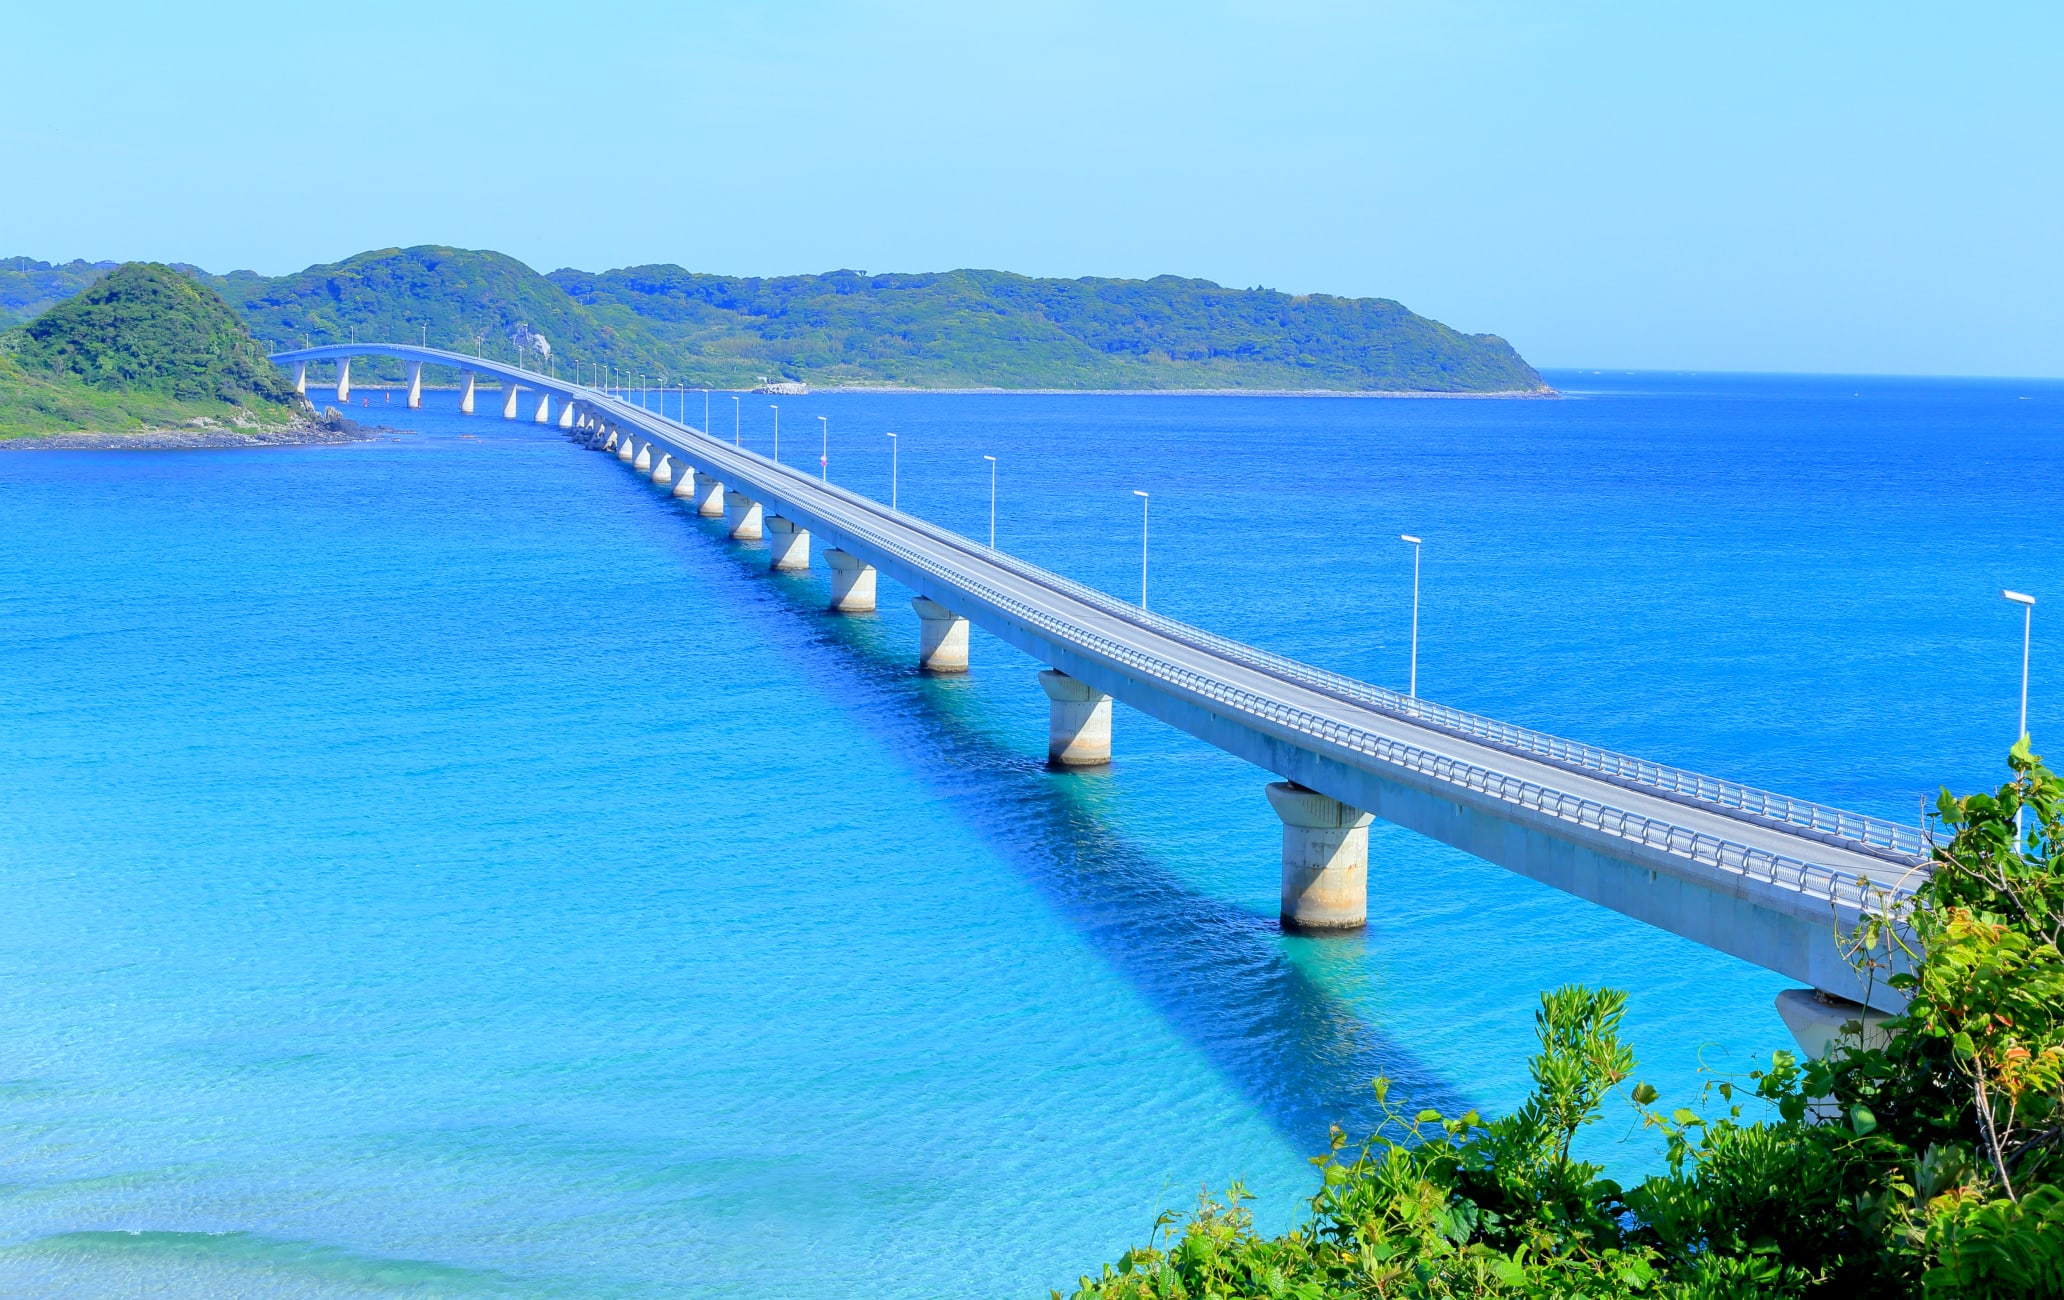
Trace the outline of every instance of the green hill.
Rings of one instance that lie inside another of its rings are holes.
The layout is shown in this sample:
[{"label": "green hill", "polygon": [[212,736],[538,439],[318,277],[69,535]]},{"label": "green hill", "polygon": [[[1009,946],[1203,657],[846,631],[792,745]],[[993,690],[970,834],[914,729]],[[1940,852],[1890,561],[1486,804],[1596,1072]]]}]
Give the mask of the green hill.
[{"label": "green hill", "polygon": [[994,271],[872,276],[850,271],[770,279],[718,277],[660,265],[592,275],[563,269],[548,277],[605,319],[632,321],[681,348],[697,371],[745,361],[746,368],[819,383],[962,387],[1151,389],[1228,388],[1473,392],[1539,389],[1542,380],[1504,340],[1488,335],[1464,335],[1388,300],[1228,289],[1204,280],[1036,279]]},{"label": "green hill", "polygon": [[211,290],[170,267],[146,263],[122,264],[19,328],[0,336],[0,436],[85,430],[123,432],[201,422],[240,427],[286,424],[300,403],[289,382],[267,359],[233,309]]},{"label": "green hill", "polygon": [[[813,384],[1078,389],[1243,389],[1474,392],[1539,391],[1541,379],[1502,338],[1460,333],[1391,301],[1230,289],[1202,280],[1037,279],[991,271],[871,276],[851,271],[761,279],[698,274],[670,264],[594,273],[563,269],[544,276],[499,253],[426,246],[378,250],[278,278],[180,268],[223,295],[269,349],[364,340],[419,340],[457,351],[511,360],[517,338],[534,332],[548,339],[560,374],[601,364],[695,386],[748,387],[765,378],[799,379]],[[400,364],[367,357],[356,372],[367,382],[400,378]],[[48,272],[13,291],[22,300],[63,287]],[[76,282],[94,268],[77,262],[67,272]]]},{"label": "green hill", "polygon": [[0,330],[33,318],[58,302],[75,295],[116,267],[118,263],[106,261],[91,263],[76,259],[69,263],[55,264],[22,257],[13,257],[0,264]]}]

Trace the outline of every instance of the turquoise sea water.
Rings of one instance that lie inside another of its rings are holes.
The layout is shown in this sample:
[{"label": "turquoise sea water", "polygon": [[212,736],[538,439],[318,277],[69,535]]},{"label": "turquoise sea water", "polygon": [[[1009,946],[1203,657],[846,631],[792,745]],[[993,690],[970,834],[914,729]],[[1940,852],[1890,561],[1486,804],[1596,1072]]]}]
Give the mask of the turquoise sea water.
[{"label": "turquoise sea water", "polygon": [[[1157,1210],[1242,1176],[1271,1224],[1289,1223],[1330,1120],[1367,1125],[1370,1076],[1390,1074],[1416,1103],[1507,1108],[1521,1095],[1536,991],[1576,979],[1627,987],[1642,1076],[1688,1102],[1704,1061],[1739,1067],[1787,1041],[1769,1003],[1783,982],[1387,827],[1372,838],[1371,929],[1358,940],[1285,939],[1274,925],[1278,832],[1257,772],[1122,708],[1108,773],[1049,774],[1036,665],[978,633],[965,681],[914,675],[915,617],[888,583],[877,617],[826,616],[823,572],[786,577],[619,466],[532,425],[458,416],[447,393],[363,412],[414,432],[363,446],[200,453],[7,454],[0,469],[0,1290],[12,1295],[1036,1296],[1144,1238]],[[1384,684],[1404,683],[1412,532],[1425,536],[1420,690],[1441,701],[1892,817],[1914,817],[1922,792],[1995,780],[2014,726],[2021,627],[2000,586],[2038,593],[2032,732],[2064,728],[2064,385],[1561,373],[1562,402],[843,394],[781,399],[785,456],[812,465],[828,415],[833,478],[886,498],[896,429],[902,506],[979,537],[997,455],[1000,545],[1126,596],[1138,591],[1139,488],[1153,492],[1152,603],[1170,614]],[[1592,1154],[1637,1173],[1653,1154],[1620,1111],[1591,1133]],[[766,398],[744,401],[745,441],[771,446]]]}]

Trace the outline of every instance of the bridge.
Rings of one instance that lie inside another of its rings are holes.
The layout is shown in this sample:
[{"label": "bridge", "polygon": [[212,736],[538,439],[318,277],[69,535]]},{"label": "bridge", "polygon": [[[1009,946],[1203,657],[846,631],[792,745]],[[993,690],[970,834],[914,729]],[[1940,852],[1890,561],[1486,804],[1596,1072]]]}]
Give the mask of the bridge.
[{"label": "bridge", "polygon": [[1109,762],[1113,698],[1279,776],[1263,792],[1283,822],[1281,916],[1286,927],[1318,931],[1361,927],[1366,913],[1368,825],[1380,817],[1518,873],[1793,979],[1807,987],[1780,995],[1778,1008],[1801,1043],[1817,1053],[1842,1022],[1900,1007],[1892,990],[1860,982],[1835,942],[1870,908],[1899,903],[1927,873],[1922,831],[1488,719],[1302,664],[1132,605],[595,388],[468,355],[412,345],[352,344],[278,352],[304,393],[309,362],[338,361],[347,399],[351,356],[380,355],[409,363],[411,407],[419,404],[424,363],[462,371],[462,409],[472,412],[477,376],[504,384],[503,416],[553,424],[712,517],[724,517],[733,538],[766,542],[775,569],[809,569],[813,542],[830,571],[833,611],[874,611],[880,574],[910,590],[920,620],[919,667],[932,672],[966,672],[969,626],[976,626],[1046,666],[1037,679],[1049,698],[1049,759],[1063,767]]}]

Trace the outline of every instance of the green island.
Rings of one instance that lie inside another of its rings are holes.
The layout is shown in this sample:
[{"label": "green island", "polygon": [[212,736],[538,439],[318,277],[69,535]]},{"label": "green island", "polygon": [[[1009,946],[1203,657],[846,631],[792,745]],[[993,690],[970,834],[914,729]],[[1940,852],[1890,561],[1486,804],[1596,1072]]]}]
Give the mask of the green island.
[{"label": "green island", "polygon": [[199,431],[272,431],[287,428],[306,407],[228,303],[210,289],[169,266],[131,262],[98,275],[24,324],[0,334],[0,439],[85,431],[118,434],[181,428]]},{"label": "green island", "polygon": [[[1508,1117],[1405,1110],[1376,1082],[1385,1130],[1353,1145],[1336,1128],[1305,1223],[1281,1237],[1256,1234],[1241,1186],[1201,1199],[1187,1220],[1164,1214],[1152,1238],[1080,1281],[1075,1300],[1646,1297],[1707,1300],[1791,1297],[2007,1300],[2064,1296],[2064,786],[2022,738],[2009,757],[2014,777],[1994,793],[1939,798],[1931,875],[1908,906],[1867,917],[1844,948],[1857,969],[1908,998],[1901,1016],[1851,1021],[1827,1058],[1803,1063],[1784,1051],[1746,1077],[1709,1076],[1704,1096],[1666,1107],[1651,1086],[1634,1082],[1635,1058],[1620,1036],[1624,994],[1572,986],[1542,995],[1531,1097]],[[1666,1171],[1625,1188],[1570,1154],[1573,1140],[1616,1096],[1668,1143]]]},{"label": "green island", "polygon": [[[767,381],[798,381],[816,386],[926,389],[1335,391],[1357,393],[1544,394],[1541,377],[1501,337],[1460,333],[1391,301],[1227,288],[1197,279],[1039,279],[992,271],[873,275],[850,271],[763,279],[698,274],[673,265],[542,274],[501,253],[424,246],[372,251],[281,277],[177,267],[227,300],[268,350],[356,341],[413,341],[511,361],[519,335],[543,335],[560,374],[609,366],[670,385],[745,389]],[[90,283],[107,265],[74,261],[61,267],[18,258],[0,266],[0,309],[23,317]],[[399,379],[400,363],[367,357],[355,372],[368,383]]]}]

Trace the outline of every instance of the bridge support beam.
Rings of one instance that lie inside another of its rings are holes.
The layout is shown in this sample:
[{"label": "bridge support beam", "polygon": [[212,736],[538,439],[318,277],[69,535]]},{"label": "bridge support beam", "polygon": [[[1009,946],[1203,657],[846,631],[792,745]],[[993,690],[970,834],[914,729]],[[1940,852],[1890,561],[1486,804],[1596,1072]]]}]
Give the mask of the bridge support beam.
[{"label": "bridge support beam", "polygon": [[1776,1009],[1807,1059],[1820,1059],[1837,1049],[1861,1044],[1872,1047],[1883,1047],[1890,1039],[1882,1027],[1890,1015],[1845,998],[1812,989],[1791,989],[1780,993],[1776,999]]},{"label": "bridge support beam", "polygon": [[1359,929],[1366,925],[1368,830],[1372,815],[1289,781],[1268,784],[1266,795],[1283,824],[1280,923],[1288,930],[1341,931]]},{"label": "bridge support beam", "polygon": [[576,428],[577,408],[571,400],[563,401],[558,426],[561,430],[570,430]]},{"label": "bridge support beam", "polygon": [[620,430],[615,430],[616,444],[616,453],[619,459],[626,463],[632,463],[636,454],[636,449],[632,437]]},{"label": "bridge support beam", "polygon": [[422,375],[423,362],[409,362],[408,371],[408,391],[407,404],[409,409],[421,409]]},{"label": "bridge support beam", "polygon": [[504,380],[506,394],[502,414],[504,419],[513,420],[517,418],[517,403],[520,386],[513,381]]},{"label": "bridge support beam", "polygon": [[1061,767],[1082,767],[1109,764],[1111,756],[1111,697],[1062,672],[1049,668],[1039,672],[1038,681],[1050,700],[1048,747],[1049,764]]},{"label": "bridge support beam", "polygon": [[336,400],[340,406],[348,401],[350,393],[350,377],[351,357],[345,357],[338,360],[338,370],[336,390]]},{"label": "bridge support beam", "polygon": [[542,425],[550,423],[550,394],[546,392],[540,392],[539,401],[533,417],[535,423]]},{"label": "bridge support beam", "polygon": [[771,551],[770,568],[779,571],[807,571],[810,566],[809,550],[810,538],[808,531],[794,521],[780,516],[771,516],[766,521],[766,532]]},{"label": "bridge support beam", "polygon": [[638,443],[635,458],[631,461],[633,470],[640,473],[649,473],[653,467],[653,462],[652,458],[653,446],[650,441]]},{"label": "bridge support beam", "polygon": [[921,671],[932,673],[965,673],[969,665],[969,622],[942,605],[923,597],[916,597],[911,604],[920,617],[921,634],[919,664]]},{"label": "bridge support beam", "polygon": [[307,388],[307,364],[306,360],[296,362],[294,375],[295,391],[305,397]]},{"label": "bridge support beam", "polygon": [[725,489],[719,480],[699,470],[692,474],[694,500],[697,504],[697,513],[701,517],[714,519],[724,517],[726,512]]},{"label": "bridge support beam", "polygon": [[697,476],[694,470],[687,462],[683,461],[676,472],[671,496],[694,501],[696,494],[695,484]]},{"label": "bridge support beam", "polygon": [[656,485],[664,486],[672,484],[674,478],[674,470],[670,455],[662,451],[657,463],[651,468],[650,481]]},{"label": "bridge support beam", "polygon": [[871,612],[876,610],[877,570],[853,555],[835,548],[823,551],[823,557],[831,570],[832,592],[829,608],[835,612],[848,613]]},{"label": "bridge support beam", "polygon": [[727,490],[724,494],[724,515],[731,537],[736,540],[756,541],[763,539],[763,520],[762,505],[741,493]]},{"label": "bridge support beam", "polygon": [[462,377],[462,392],[460,408],[462,414],[471,415],[475,413],[476,373],[471,371],[465,371]]}]

